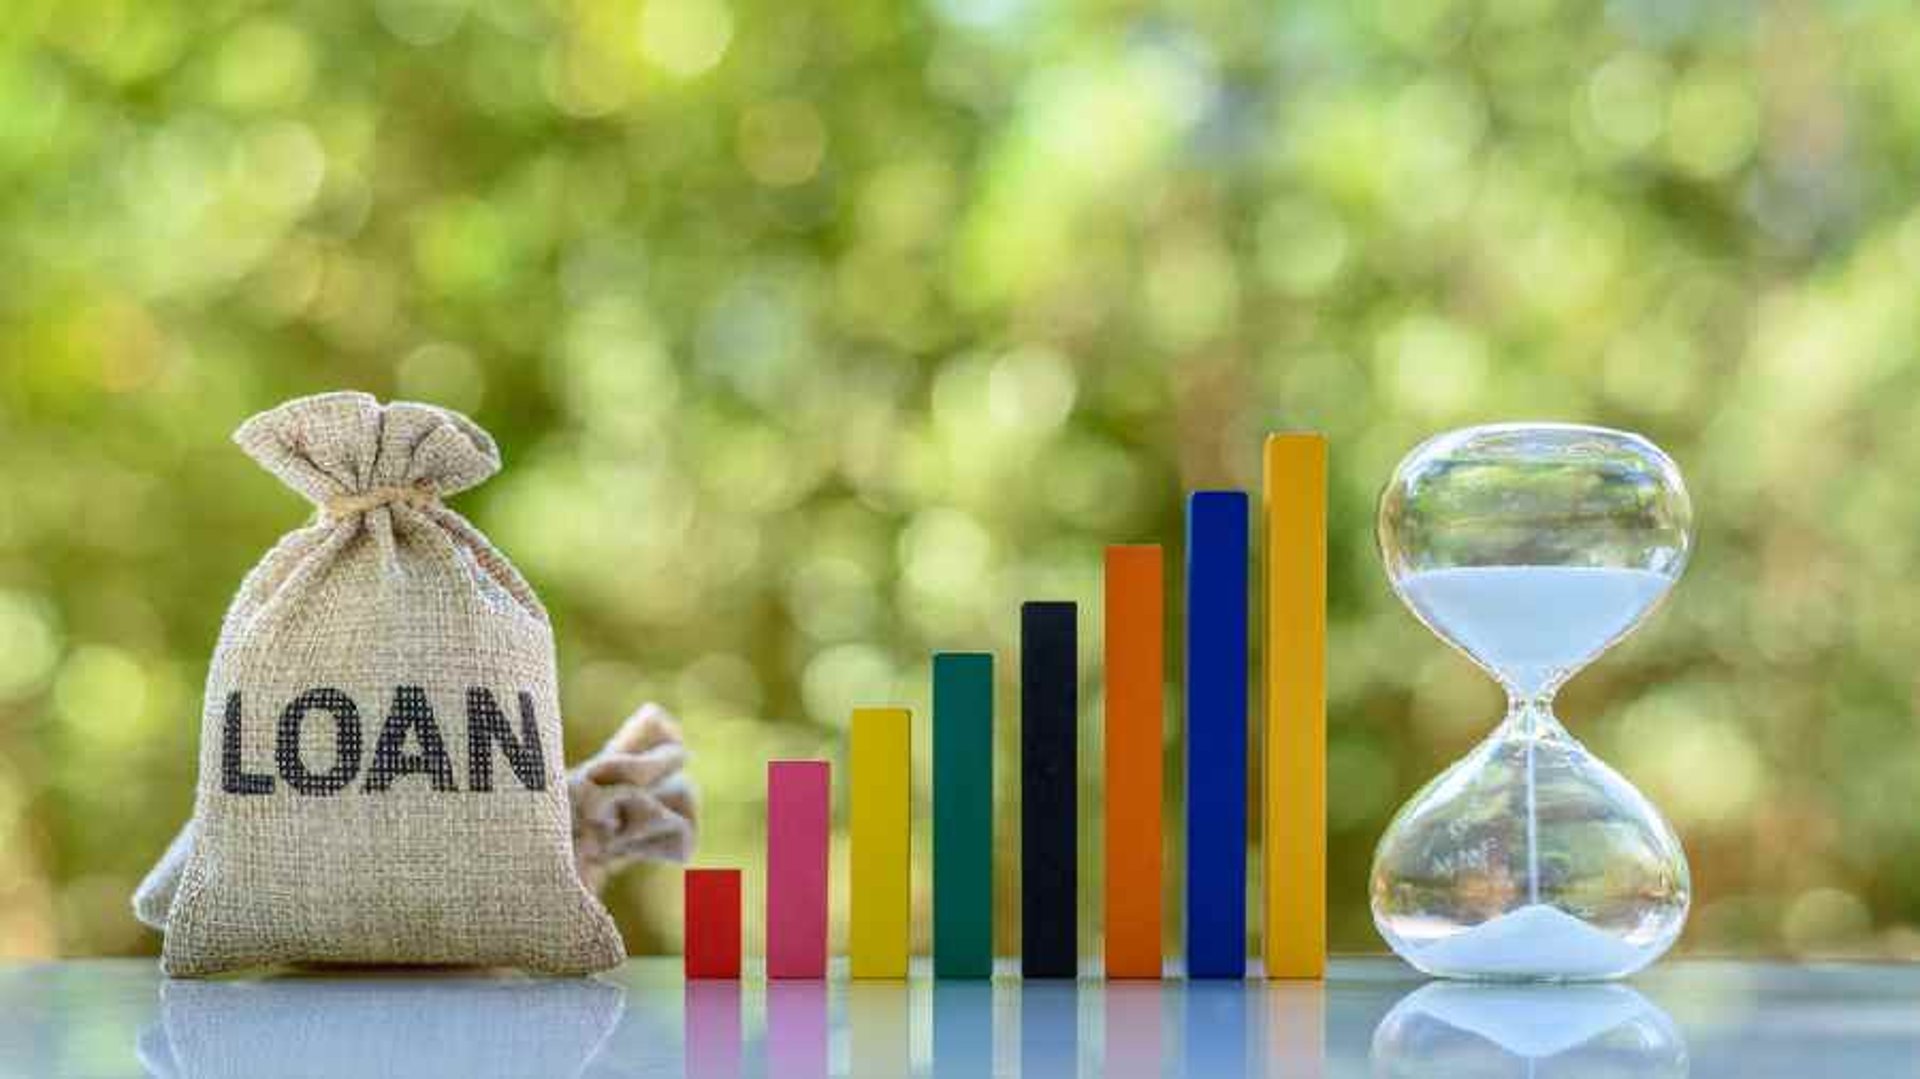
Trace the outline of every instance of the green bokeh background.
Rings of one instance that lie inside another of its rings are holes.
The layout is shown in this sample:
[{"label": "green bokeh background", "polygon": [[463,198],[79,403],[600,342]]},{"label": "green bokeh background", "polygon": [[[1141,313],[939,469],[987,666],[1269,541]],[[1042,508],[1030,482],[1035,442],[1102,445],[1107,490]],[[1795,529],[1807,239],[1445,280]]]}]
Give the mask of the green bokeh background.
[{"label": "green bokeh background", "polygon": [[[1372,844],[1399,801],[1493,726],[1500,704],[1491,683],[1421,629],[1387,592],[1370,537],[1375,493],[1399,455],[1434,430],[1498,418],[1578,419],[1641,430],[1673,453],[1693,486],[1700,532],[1695,562],[1665,613],[1567,691],[1568,726],[1667,810],[1691,853],[1697,897],[1684,951],[1920,956],[1920,607],[1909,598],[1920,551],[1920,14],[1905,4],[1612,0],[1127,3],[1095,0],[388,0],[274,5],[213,0],[14,0],[0,30],[0,955],[151,953],[126,897],[191,805],[201,682],[224,604],[243,573],[306,509],[225,440],[245,417],[292,395],[349,387],[463,408],[501,440],[508,470],[458,502],[523,568],[556,615],[571,757],[590,752],[640,700],[658,699],[684,719],[705,797],[704,862],[744,865],[757,897],[764,760],[840,751],[853,705],[903,702],[924,719],[931,648],[997,650],[1007,720],[1019,599],[1080,599],[1088,675],[1082,745],[1097,759],[1099,568],[1103,543],[1162,541],[1176,560],[1184,488],[1255,484],[1262,432],[1313,427],[1332,439],[1330,806],[1333,946],[1375,950],[1363,880]],[[678,871],[648,866],[617,880],[609,896],[636,953],[678,947]],[[1011,726],[1002,734],[1002,947],[1017,911]],[[1097,910],[1098,832],[1088,830],[1082,880]],[[1092,821],[1099,775],[1087,770],[1081,804]]]}]

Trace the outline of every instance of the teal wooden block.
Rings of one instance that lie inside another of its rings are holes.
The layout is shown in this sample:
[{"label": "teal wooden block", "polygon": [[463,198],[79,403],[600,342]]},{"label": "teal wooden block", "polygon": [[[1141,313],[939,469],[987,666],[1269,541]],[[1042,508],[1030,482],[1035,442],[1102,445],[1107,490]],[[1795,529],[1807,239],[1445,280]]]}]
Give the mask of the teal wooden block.
[{"label": "teal wooden block", "polygon": [[991,978],[993,963],[993,822],[994,692],[993,655],[983,653],[938,653],[933,657],[934,969],[938,978]]}]

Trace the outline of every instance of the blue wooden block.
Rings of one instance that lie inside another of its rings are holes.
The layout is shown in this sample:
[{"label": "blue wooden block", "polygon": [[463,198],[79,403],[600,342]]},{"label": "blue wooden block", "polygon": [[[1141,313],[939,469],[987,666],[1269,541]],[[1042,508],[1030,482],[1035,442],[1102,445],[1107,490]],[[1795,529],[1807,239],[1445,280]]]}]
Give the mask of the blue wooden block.
[{"label": "blue wooden block", "polygon": [[1186,801],[1187,855],[1186,962],[1189,978],[1243,978],[1246,949],[1246,825],[1247,819],[1249,512],[1248,495],[1239,491],[1192,492],[1188,504],[1186,616]]}]

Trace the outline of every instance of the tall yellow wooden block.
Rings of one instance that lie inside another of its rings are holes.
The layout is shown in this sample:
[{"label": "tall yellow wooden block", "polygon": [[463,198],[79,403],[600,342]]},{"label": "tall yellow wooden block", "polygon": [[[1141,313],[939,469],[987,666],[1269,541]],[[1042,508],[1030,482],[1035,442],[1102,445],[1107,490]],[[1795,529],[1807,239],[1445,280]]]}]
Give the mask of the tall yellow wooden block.
[{"label": "tall yellow wooden block", "polygon": [[1323,978],[1326,958],[1326,760],[1325,693],[1327,454],[1325,437],[1313,434],[1274,434],[1265,444],[1264,501],[1266,687],[1264,925],[1266,971],[1269,978]]},{"label": "tall yellow wooden block", "polygon": [[899,979],[907,976],[910,941],[910,711],[903,709],[856,709],[852,718],[850,775],[851,789],[851,851],[850,972],[854,978]]}]

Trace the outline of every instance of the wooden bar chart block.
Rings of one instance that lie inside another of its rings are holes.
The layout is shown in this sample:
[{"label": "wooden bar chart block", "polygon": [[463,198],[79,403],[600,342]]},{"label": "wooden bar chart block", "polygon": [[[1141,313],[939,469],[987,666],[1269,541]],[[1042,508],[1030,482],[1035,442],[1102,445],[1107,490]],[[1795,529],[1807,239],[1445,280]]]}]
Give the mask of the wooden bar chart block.
[{"label": "wooden bar chart block", "polygon": [[742,947],[741,874],[738,869],[690,868],[685,871],[683,885],[685,938],[684,947],[684,976],[688,979],[736,979],[740,976]]},{"label": "wooden bar chart block", "polygon": [[856,709],[852,717],[849,779],[851,800],[850,975],[855,978],[903,979],[907,976],[910,944],[910,713],[903,708]]},{"label": "wooden bar chart block", "polygon": [[1264,500],[1266,688],[1264,922],[1266,969],[1269,978],[1324,978],[1326,953],[1326,753],[1325,696],[1327,452],[1325,437],[1313,434],[1275,434],[1265,444]]},{"label": "wooden bar chart block", "polygon": [[1022,606],[1021,698],[1022,908],[1022,974],[1027,978],[1072,978],[1077,976],[1077,607],[1069,602],[1029,602]]},{"label": "wooden bar chart block", "polygon": [[1189,496],[1187,545],[1187,640],[1186,689],[1188,740],[1186,764],[1187,890],[1186,933],[1188,976],[1196,978],[1238,978],[1244,976],[1246,949],[1246,877],[1248,656],[1248,498],[1243,491],[1199,491]]},{"label": "wooden bar chart block", "polygon": [[1110,978],[1158,978],[1162,971],[1162,823],[1164,635],[1163,551],[1158,545],[1107,547],[1105,560],[1104,623],[1106,805],[1105,810],[1105,972]]},{"label": "wooden bar chart block", "polygon": [[934,970],[937,978],[991,978],[993,962],[994,854],[993,830],[994,684],[993,656],[982,653],[939,653],[933,657],[933,792]]},{"label": "wooden bar chart block", "polygon": [[827,952],[830,801],[830,768],[825,760],[768,762],[767,880],[766,913],[767,977],[772,978],[816,979],[825,977]]}]

